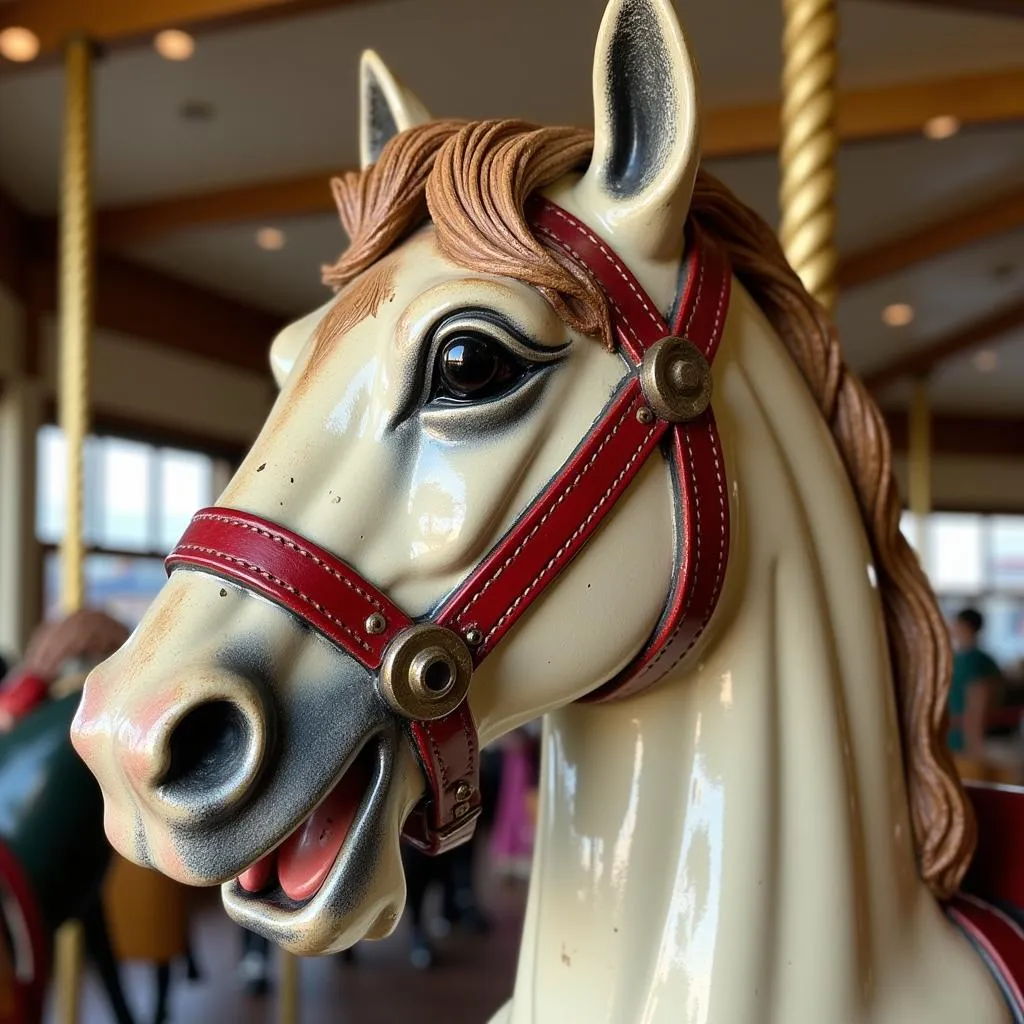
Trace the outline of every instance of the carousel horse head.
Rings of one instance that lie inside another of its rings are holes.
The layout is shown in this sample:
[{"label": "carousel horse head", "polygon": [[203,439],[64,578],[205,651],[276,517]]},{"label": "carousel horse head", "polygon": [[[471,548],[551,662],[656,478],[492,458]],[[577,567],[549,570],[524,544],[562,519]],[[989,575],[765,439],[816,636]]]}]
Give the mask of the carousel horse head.
[{"label": "carousel horse head", "polygon": [[[941,742],[942,673],[949,667],[942,621],[899,527],[881,416],[842,362],[827,319],[788,269],[770,229],[699,168],[700,109],[694,60],[668,0],[610,0],[593,61],[595,131],[504,121],[435,121],[371,52],[361,65],[361,168],[332,183],[350,246],[323,276],[337,294],[275,339],[270,361],[281,392],[254,446],[215,507],[200,512],[169,559],[170,579],[129,642],[88,678],[73,741],[102,784],[108,836],[124,855],[190,884],[220,884],[231,916],[299,953],[325,952],[392,931],[404,905],[400,837],[434,852],[468,838],[478,810],[478,749],[527,721],[562,708],[584,722],[638,721],[654,700],[698,701],[716,679],[691,742],[709,743],[727,710],[737,723],[720,752],[722,776],[751,769],[756,750],[736,710],[763,696],[792,644],[802,667],[751,725],[781,758],[804,756],[787,715],[811,715],[837,766],[830,798],[847,807],[854,767],[870,764],[856,791],[891,839],[936,893],[954,887],[971,842],[971,825]],[[834,777],[797,765],[777,789]],[[695,710],[680,703],[671,757],[687,757],[682,724]],[[651,738],[627,763],[637,773],[657,757]],[[756,679],[721,668],[739,650]],[[849,655],[877,684],[839,672]],[[571,807],[585,808],[583,779]]]}]

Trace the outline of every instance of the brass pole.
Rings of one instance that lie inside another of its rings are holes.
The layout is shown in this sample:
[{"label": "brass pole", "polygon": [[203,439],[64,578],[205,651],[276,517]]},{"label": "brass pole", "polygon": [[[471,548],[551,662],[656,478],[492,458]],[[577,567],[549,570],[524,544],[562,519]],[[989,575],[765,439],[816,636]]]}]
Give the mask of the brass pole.
[{"label": "brass pole", "polygon": [[92,48],[86,39],[74,39],[66,47],[65,130],[60,223],[60,321],[58,410],[67,450],[67,514],[61,550],[61,598],[65,612],[78,610],[85,602],[84,567],[84,444],[88,426],[90,344],[93,322],[94,233],[92,199]]},{"label": "brass pole", "polygon": [[281,949],[281,959],[278,1004],[278,1016],[279,1024],[298,1024],[299,1020],[300,984],[300,962],[298,957]]},{"label": "brass pole", "polygon": [[780,238],[786,256],[812,296],[831,313],[835,306],[837,253],[835,235],[836,155],[839,147],[836,123],[837,97],[837,20],[836,0],[783,0],[784,25],[780,163],[781,169],[780,205],[781,209]]},{"label": "brass pole", "polygon": [[916,382],[909,417],[908,458],[908,504],[913,517],[917,554],[923,566],[929,566],[928,537],[926,525],[932,506],[932,466],[931,419],[927,378],[921,377]]},{"label": "brass pole", "polygon": [[[75,611],[84,604],[84,443],[88,428],[89,375],[89,352],[92,329],[94,253],[92,182],[92,47],[87,39],[77,38],[68,42],[65,52],[65,109],[60,221],[59,307],[60,313],[58,411],[67,451],[67,512],[61,551],[61,600],[65,612]],[[77,1024],[83,953],[82,927],[76,922],[64,926],[58,933],[55,954],[57,1013],[59,1024]]]}]

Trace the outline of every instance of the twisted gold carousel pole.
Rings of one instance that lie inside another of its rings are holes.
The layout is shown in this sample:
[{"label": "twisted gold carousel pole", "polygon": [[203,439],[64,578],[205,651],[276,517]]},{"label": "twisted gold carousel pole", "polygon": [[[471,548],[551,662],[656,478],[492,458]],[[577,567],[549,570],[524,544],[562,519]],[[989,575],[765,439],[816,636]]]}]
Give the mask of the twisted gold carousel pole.
[{"label": "twisted gold carousel pole", "polygon": [[837,100],[837,23],[836,0],[783,0],[784,19],[782,96],[781,179],[780,199],[781,211],[780,237],[785,254],[808,290],[830,313],[835,306],[837,253],[835,239],[836,158],[838,147],[836,120]]},{"label": "twisted gold carousel pole", "polygon": [[[89,352],[92,329],[94,253],[92,194],[92,48],[87,39],[71,39],[65,50],[65,112],[60,224],[60,317],[58,411],[67,451],[67,513],[61,549],[61,600],[65,613],[79,609],[85,602],[84,565],[84,443],[88,428]],[[79,923],[66,924],[57,935],[55,965],[58,1024],[77,1024],[84,940]]]}]

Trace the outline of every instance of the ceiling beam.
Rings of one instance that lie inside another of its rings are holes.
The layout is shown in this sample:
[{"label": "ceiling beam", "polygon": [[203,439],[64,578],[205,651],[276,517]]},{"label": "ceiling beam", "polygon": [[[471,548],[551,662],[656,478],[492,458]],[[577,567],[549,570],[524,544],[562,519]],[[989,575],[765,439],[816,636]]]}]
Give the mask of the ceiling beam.
[{"label": "ceiling beam", "polygon": [[1024,0],[889,0],[894,2],[935,9],[956,10],[965,13],[1006,15],[1020,17],[1024,17]]},{"label": "ceiling beam", "polygon": [[[287,320],[112,254],[100,253],[96,259],[94,323],[98,327],[129,335],[264,376],[269,376],[268,350],[271,342]],[[29,263],[30,286],[40,312],[56,312],[58,303],[56,266],[52,252],[36,253]]]},{"label": "ceiling beam", "polygon": [[250,222],[321,213],[335,209],[328,181],[336,172],[324,171],[291,179],[235,186],[190,195],[98,211],[97,221],[99,238],[104,246],[117,247],[143,241],[182,229]]},{"label": "ceiling beam", "polygon": [[[931,423],[932,451],[939,455],[993,456],[1024,457],[1024,418],[990,418],[940,414],[933,417]],[[894,451],[905,453],[908,449],[909,428],[907,410],[887,410],[883,411]]]},{"label": "ceiling beam", "polygon": [[[287,320],[108,252],[101,252],[97,256],[94,312],[96,326],[144,339],[263,376],[269,375],[268,346]],[[39,317],[58,310],[56,229],[52,222],[29,216],[0,191],[0,282],[17,296],[25,312],[26,345],[23,371],[34,375],[39,369]]]},{"label": "ceiling beam", "polygon": [[[39,37],[41,58],[56,56],[69,36],[84,35],[100,46],[112,47],[145,41],[162,29],[171,27],[193,31],[274,18],[291,18],[307,12],[367,0],[11,0],[0,4],[0,29],[10,26],[30,28]],[[32,66],[24,64],[5,67],[9,71]]]},{"label": "ceiling beam", "polygon": [[[99,237],[104,245],[121,246],[147,241],[170,232],[192,228],[334,212],[334,205],[327,180],[339,171],[326,169],[289,178],[222,188],[204,193],[173,197],[99,211]],[[963,78],[952,78],[847,93],[840,102],[840,131],[843,141],[851,142],[917,133],[928,118],[944,112],[958,116],[965,125],[1024,120],[1024,69]],[[772,151],[779,143],[779,111],[775,105],[710,110],[705,119],[703,150],[707,158],[738,158]]]},{"label": "ceiling beam", "polygon": [[840,289],[846,290],[878,280],[945,253],[960,249],[998,234],[1024,227],[1024,187],[1008,194],[953,213],[916,230],[840,259],[836,274]]},{"label": "ceiling beam", "polygon": [[[1015,68],[983,74],[940,78],[844,92],[840,95],[837,122],[841,143],[861,142],[920,133],[926,120],[937,115],[953,115],[965,126],[1019,121],[1024,120],[1024,69]],[[780,113],[777,104],[711,110],[706,113],[703,134],[704,155],[710,158],[743,157],[777,150],[780,139]]]},{"label": "ceiling beam", "polygon": [[1024,301],[1019,301],[904,355],[862,376],[863,382],[869,390],[877,391],[902,378],[925,376],[941,363],[986,343],[996,340],[1013,331],[1024,326]]},{"label": "ceiling beam", "polygon": [[96,321],[99,325],[269,377],[269,346],[274,337],[287,323],[286,319],[256,309],[181,280],[110,254],[99,254],[96,276]]}]

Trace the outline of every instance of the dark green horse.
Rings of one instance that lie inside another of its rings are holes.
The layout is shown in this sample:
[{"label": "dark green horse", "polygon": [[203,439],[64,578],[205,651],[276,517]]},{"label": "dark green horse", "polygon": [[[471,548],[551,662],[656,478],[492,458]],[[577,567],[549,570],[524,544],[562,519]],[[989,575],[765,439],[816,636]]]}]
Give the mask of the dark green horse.
[{"label": "dark green horse", "polygon": [[0,735],[0,935],[13,970],[15,990],[5,1002],[13,1008],[9,1017],[0,1008],[0,1024],[33,1024],[41,1018],[43,997],[52,955],[52,939],[57,929],[68,920],[80,920],[85,929],[87,950],[100,973],[119,1024],[131,1024],[132,1018],[123,996],[102,913],[101,888],[111,852],[104,833],[102,796],[94,779],[71,747],[68,733],[80,696],[76,693],[39,706],[8,733]]}]

